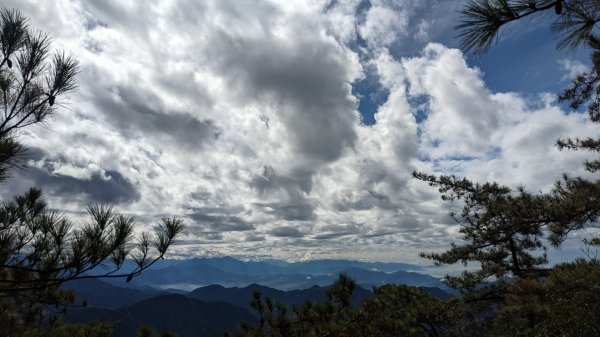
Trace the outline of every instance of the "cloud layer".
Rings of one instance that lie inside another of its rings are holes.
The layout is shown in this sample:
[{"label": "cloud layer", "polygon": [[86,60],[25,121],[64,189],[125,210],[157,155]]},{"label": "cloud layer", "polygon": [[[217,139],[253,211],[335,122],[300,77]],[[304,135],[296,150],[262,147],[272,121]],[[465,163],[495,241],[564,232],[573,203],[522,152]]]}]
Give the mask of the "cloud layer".
[{"label": "cloud layer", "polygon": [[[561,172],[580,172],[585,153],[559,153],[553,145],[556,137],[594,135],[600,131],[580,114],[560,110],[549,93],[527,98],[513,92],[493,92],[486,85],[482,71],[469,65],[460,51],[432,41],[447,41],[453,17],[434,14],[454,11],[454,1],[304,1],[155,1],[150,4],[138,1],[9,1],[7,6],[21,9],[34,25],[52,34],[55,46],[71,51],[81,62],[80,89],[61,105],[49,127],[28,129],[22,139],[32,150],[31,169],[2,186],[13,195],[32,185],[41,186],[54,209],[76,214],[89,202],[111,203],[137,217],[141,228],[149,228],[158,216],[177,213],[186,219],[187,230],[173,255],[225,254],[290,258],[339,257],[420,262],[417,251],[441,250],[456,238],[457,228],[448,220],[449,205],[443,204],[434,190],[410,177],[413,170],[464,175],[479,181],[494,180],[513,186],[524,184],[534,190],[546,190]],[[374,125],[363,125],[359,104],[364,95],[380,93],[386,98],[376,110]],[[355,85],[366,78],[374,79],[373,92],[357,92]]]}]

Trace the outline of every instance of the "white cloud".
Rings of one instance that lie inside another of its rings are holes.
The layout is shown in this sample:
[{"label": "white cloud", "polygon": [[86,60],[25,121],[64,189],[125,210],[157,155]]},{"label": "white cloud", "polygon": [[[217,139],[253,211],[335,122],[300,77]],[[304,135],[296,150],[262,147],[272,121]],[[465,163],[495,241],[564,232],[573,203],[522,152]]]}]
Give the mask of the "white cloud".
[{"label": "white cloud", "polygon": [[[185,216],[189,228],[175,254],[254,254],[290,258],[335,256],[424,262],[417,257],[417,251],[445,248],[457,234],[436,191],[411,177],[412,170],[464,174],[478,180],[495,179],[512,186],[523,183],[535,189],[547,187],[562,171],[579,172],[584,153],[559,153],[552,145],[558,136],[597,134],[598,129],[579,114],[567,114],[545,98],[527,99],[516,93],[497,93],[487,88],[481,71],[468,65],[460,51],[433,43],[409,57],[399,57],[396,48],[403,43],[409,50],[448,31],[444,18],[411,18],[429,7],[437,13],[456,6],[453,1],[428,5],[418,1],[398,2],[374,1],[366,10],[359,1],[324,2],[157,1],[149,4],[137,1],[80,2],[76,1],[37,2],[30,0],[7,3],[22,10],[36,26],[51,33],[59,47],[68,49],[81,61],[80,88],[46,128],[30,128],[22,140],[37,153],[32,162],[38,169],[11,181],[5,188],[16,194],[32,183],[45,187],[51,206],[74,214],[90,201],[114,201],[127,213],[135,214],[143,226],[150,226],[156,217],[166,214],[179,214]],[[367,68],[375,70],[382,87],[389,93],[372,126],[361,125],[351,85],[364,76]],[[357,48],[357,33],[366,40],[368,48]],[[71,189],[60,188],[63,181],[71,182]]]},{"label": "white cloud", "polygon": [[366,15],[365,22],[360,26],[359,31],[363,39],[365,39],[370,46],[376,47],[386,47],[396,41],[398,35],[406,34],[406,28],[408,24],[408,13],[404,10],[396,10],[383,4],[374,4],[368,11]]},{"label": "white cloud", "polygon": [[559,63],[566,74],[562,78],[562,80],[572,80],[577,76],[581,74],[590,70],[589,67],[580,62],[576,60],[571,60],[566,58],[559,61]]}]

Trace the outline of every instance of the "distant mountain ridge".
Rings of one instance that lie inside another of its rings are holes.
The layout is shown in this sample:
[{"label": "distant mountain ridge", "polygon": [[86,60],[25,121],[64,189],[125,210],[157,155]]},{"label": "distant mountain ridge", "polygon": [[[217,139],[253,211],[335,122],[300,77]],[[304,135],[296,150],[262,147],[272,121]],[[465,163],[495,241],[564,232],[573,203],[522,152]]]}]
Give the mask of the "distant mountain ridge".
[{"label": "distant mountain ridge", "polygon": [[256,317],[248,311],[238,306],[222,302],[205,302],[186,296],[178,294],[163,294],[116,309],[84,308],[69,309],[65,318],[70,322],[87,322],[96,320],[116,323],[113,333],[113,337],[127,337],[136,336],[139,328],[143,325],[149,325],[159,332],[171,331],[175,333],[180,337],[194,337],[198,336],[213,337],[221,336],[226,331],[235,331],[241,322],[255,323]]},{"label": "distant mountain ridge", "polygon": [[62,285],[61,289],[74,291],[76,295],[76,304],[80,304],[84,302],[88,305],[99,308],[116,308],[130,304],[158,295],[162,291],[145,289],[146,290],[126,288],[113,285],[97,279],[82,279],[67,282]]},{"label": "distant mountain ridge", "polygon": [[196,258],[184,261],[183,263],[189,262],[198,263],[215,267],[228,272],[236,272],[268,274],[272,273],[279,274],[303,274],[318,275],[329,274],[341,271],[348,268],[359,268],[386,272],[405,271],[417,271],[422,269],[422,266],[404,263],[395,263],[373,262],[358,261],[334,259],[314,260],[291,262],[271,259],[259,261],[245,261],[226,256],[225,257],[203,258]]},{"label": "distant mountain ridge", "polygon": [[[94,320],[119,323],[115,326],[113,337],[135,336],[139,328],[144,324],[153,326],[158,332],[169,331],[176,333],[181,337],[193,336],[220,337],[224,331],[234,331],[241,322],[256,323],[257,317],[250,304],[254,291],[259,291],[264,298],[268,297],[290,308],[302,305],[308,301],[323,302],[326,298],[327,287],[315,286],[304,289],[285,291],[253,283],[244,287],[225,287],[221,285],[212,285],[198,288],[188,293],[178,289],[175,294],[164,290],[148,289],[133,289],[114,286],[101,280],[86,280],[66,282],[62,289],[71,289],[76,293],[77,305],[86,299],[89,307],[79,308],[70,308],[64,318],[71,322],[86,322]],[[367,298],[374,294],[368,289],[358,286],[353,291],[352,301],[354,305],[359,305]],[[423,290],[439,298],[444,298],[449,295],[442,290],[434,287],[422,287]],[[370,272],[358,268],[347,270],[348,274],[363,273],[377,276],[379,272]],[[395,273],[382,273],[393,278]]]},{"label": "distant mountain ridge", "polygon": [[[188,293],[188,296],[197,299],[208,302],[224,302],[236,305],[251,311],[250,302],[255,291],[259,291],[264,298],[270,298],[277,303],[284,304],[290,308],[302,305],[307,301],[322,302],[326,300],[326,294],[328,287],[314,286],[310,288],[299,290],[284,291],[256,284],[252,284],[242,288],[235,287],[231,288],[226,288],[220,285],[212,285],[196,289]],[[367,298],[373,295],[372,292],[358,286],[355,289],[352,295],[352,301],[354,305],[359,305]]]},{"label": "distant mountain ridge", "polygon": [[170,288],[185,290],[192,290],[199,287],[214,284],[218,284],[229,287],[242,287],[252,284],[258,284],[282,290],[289,290],[309,288],[314,285],[326,286],[334,282],[339,274],[343,272],[348,273],[359,284],[368,288],[389,283],[397,283],[418,286],[446,288],[444,284],[437,278],[428,275],[415,272],[423,267],[402,263],[384,263],[342,260],[316,260],[290,263],[285,261],[274,260],[256,261],[244,261],[229,257],[219,257],[217,258],[197,258],[179,261],[169,260],[164,267],[154,266],[135,279],[127,286],[147,286],[166,289]]}]

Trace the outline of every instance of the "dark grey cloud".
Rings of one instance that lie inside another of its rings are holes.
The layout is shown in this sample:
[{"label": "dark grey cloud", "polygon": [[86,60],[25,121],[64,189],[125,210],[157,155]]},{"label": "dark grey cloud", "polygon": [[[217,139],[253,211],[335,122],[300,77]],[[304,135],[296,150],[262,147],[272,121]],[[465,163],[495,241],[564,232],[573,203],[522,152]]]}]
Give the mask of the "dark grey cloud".
[{"label": "dark grey cloud", "polygon": [[349,82],[351,78],[348,65],[351,61],[337,45],[331,41],[316,36],[303,27],[312,24],[297,18],[289,22],[295,35],[293,39],[276,39],[270,32],[260,37],[237,36],[227,31],[215,31],[211,41],[210,60],[218,71],[227,81],[228,85],[243,102],[262,100],[272,105],[287,127],[293,144],[302,156],[310,159],[325,162],[333,161],[340,157],[344,149],[353,146],[357,138],[353,125],[357,121],[356,102],[350,98]]},{"label": "dark grey cloud", "polygon": [[110,117],[117,117],[113,120],[122,128],[133,127],[138,127],[145,131],[166,134],[185,144],[199,145],[217,135],[219,131],[210,120],[198,120],[188,113],[182,112],[168,112],[160,111],[157,102],[152,103],[152,94],[147,92],[143,93],[139,88],[135,88],[128,86],[122,86],[117,88],[119,94],[124,104],[122,108],[116,111]]},{"label": "dark grey cloud", "polygon": [[295,227],[278,227],[269,231],[268,234],[277,237],[299,238],[303,237],[306,235],[303,233]]},{"label": "dark grey cloud", "polygon": [[[214,239],[218,233],[222,234],[228,232],[246,232],[254,230],[257,227],[253,223],[246,221],[243,217],[248,214],[247,210],[242,206],[218,206],[197,207],[187,207],[186,217],[189,219],[187,229],[188,233]],[[197,201],[208,202],[211,197],[211,193],[201,190],[190,194],[192,201]]]},{"label": "dark grey cloud", "polygon": [[310,193],[312,188],[312,172],[298,168],[294,170],[285,176],[280,176],[273,167],[269,165],[265,165],[261,173],[254,175],[250,183],[251,187],[256,190],[260,196],[267,196],[276,191],[280,190],[284,190],[291,199],[296,199],[301,198],[301,193]]},{"label": "dark grey cloud", "polygon": [[263,208],[265,212],[274,215],[276,218],[291,221],[305,221],[312,220],[316,219],[316,215],[314,212],[315,207],[313,204],[309,203],[285,204],[287,203],[264,203],[255,205]]},{"label": "dark grey cloud", "polygon": [[287,198],[279,202],[274,202],[256,203],[256,206],[261,207],[265,212],[273,215],[277,218],[292,221],[303,221],[312,220],[316,218],[314,211],[315,205],[307,196],[310,192],[312,188],[312,178],[310,174],[305,171],[298,169],[294,171],[287,176],[278,176],[274,168],[268,165],[263,167],[262,173],[254,176],[250,183],[251,187],[256,190],[259,196],[266,198],[279,191],[284,191]]},{"label": "dark grey cloud", "polygon": [[379,238],[395,234],[397,233],[396,231],[382,230],[378,230],[367,234],[362,235],[363,238]]},{"label": "dark grey cloud", "polygon": [[329,240],[338,238],[346,236],[355,234],[356,233],[348,232],[340,232],[338,233],[326,233],[315,235],[313,238],[317,240]]},{"label": "dark grey cloud", "polygon": [[190,197],[194,200],[205,201],[209,200],[212,194],[209,192],[205,190],[201,190],[194,192],[190,193]]},{"label": "dark grey cloud", "polygon": [[[43,166],[39,167],[30,165],[20,172],[20,179],[31,181],[33,185],[40,188],[47,194],[62,197],[84,196],[87,202],[115,204],[125,204],[139,201],[141,197],[138,186],[116,170],[92,171],[89,178],[78,178],[56,172],[63,166],[72,166],[84,170],[89,170],[85,165],[74,162],[61,153],[51,154],[42,149],[36,147],[26,148],[26,158],[32,162],[44,162]],[[75,145],[84,142],[99,143],[104,146],[109,146],[101,140],[83,133],[75,133],[71,140]]]},{"label": "dark grey cloud", "polygon": [[151,6],[137,5],[133,2],[124,7],[122,1],[114,0],[107,0],[103,1],[86,1],[82,2],[83,8],[92,15],[94,19],[100,21],[105,25],[109,27],[115,27],[121,29],[125,29],[131,32],[136,32],[137,34],[144,35],[148,32],[148,25],[152,23],[153,19]]},{"label": "dark grey cloud", "polygon": [[114,204],[124,204],[134,202],[140,200],[141,196],[138,188],[118,171],[108,170],[103,174],[99,172],[93,173],[89,179],[78,179],[70,176],[52,173],[45,169],[41,169],[36,167],[30,167],[25,172],[24,176],[32,180],[35,186],[42,189],[46,194],[57,196],[70,198],[81,195],[85,197],[88,202]]},{"label": "dark grey cloud", "polygon": [[33,161],[38,161],[43,159],[47,155],[45,151],[42,149],[35,147],[25,148],[25,159]]},{"label": "dark grey cloud", "polygon": [[[183,251],[183,258],[193,258],[198,256],[197,251],[198,247],[205,245],[210,245],[214,244],[214,240],[210,240],[206,238],[201,239],[197,238],[195,239],[188,239],[190,240],[183,239],[179,239],[172,243],[176,246],[183,246],[189,248],[189,250]],[[173,254],[173,252],[169,252],[169,254]]]},{"label": "dark grey cloud", "polygon": [[[94,98],[103,113],[107,115],[108,121],[123,131],[125,136],[138,129],[148,135],[161,136],[167,136],[183,146],[197,148],[217,138],[221,131],[211,120],[205,119],[201,120],[186,112],[172,111],[167,111],[160,100],[150,92],[132,85],[121,85],[113,88],[114,92],[110,93],[104,90],[98,90]],[[118,100],[113,94],[117,94]]]},{"label": "dark grey cloud", "polygon": [[382,162],[370,159],[364,159],[361,163],[359,170],[360,176],[365,186],[373,187],[382,182],[389,183],[396,189],[401,189],[408,180],[405,176],[401,177],[404,179],[399,179],[399,176],[389,167]]},{"label": "dark grey cloud", "polygon": [[237,216],[218,214],[209,214],[201,212],[197,212],[186,215],[197,223],[195,224],[203,229],[223,232],[238,231],[247,231],[255,229],[254,225],[245,221]]},{"label": "dark grey cloud", "polygon": [[390,197],[384,194],[371,190],[366,190],[360,191],[348,191],[337,194],[335,199],[333,200],[332,204],[335,210],[345,212],[359,210],[368,210],[376,207],[383,208],[396,207],[390,201]]},{"label": "dark grey cloud", "polygon": [[186,99],[193,103],[194,108],[198,110],[199,113],[213,108],[216,100],[208,93],[206,88],[199,85],[194,77],[194,72],[189,69],[177,69],[162,73],[161,76],[156,79],[156,84],[157,88],[160,88],[160,94],[169,94],[180,99]]},{"label": "dark grey cloud", "polygon": [[213,241],[218,240],[222,240],[224,235],[224,231],[219,231],[213,230],[203,224],[196,223],[192,223],[188,220],[182,234],[185,237],[200,238],[204,240],[209,240]]},{"label": "dark grey cloud", "polygon": [[360,225],[355,223],[349,224],[332,224],[319,227],[319,232],[313,238],[317,240],[329,240],[349,236],[355,236],[361,233]]},{"label": "dark grey cloud", "polygon": [[258,193],[258,194],[263,196],[267,195],[275,189],[280,183],[277,182],[278,178],[275,169],[271,166],[265,165],[261,174],[258,174],[253,177],[250,183],[251,187],[255,189]]},{"label": "dark grey cloud", "polygon": [[223,240],[223,234],[219,232],[209,232],[204,235],[204,236],[207,240],[216,241],[218,241]]},{"label": "dark grey cloud", "polygon": [[261,242],[266,241],[266,239],[264,235],[250,234],[249,234],[245,236],[243,241],[248,242]]}]

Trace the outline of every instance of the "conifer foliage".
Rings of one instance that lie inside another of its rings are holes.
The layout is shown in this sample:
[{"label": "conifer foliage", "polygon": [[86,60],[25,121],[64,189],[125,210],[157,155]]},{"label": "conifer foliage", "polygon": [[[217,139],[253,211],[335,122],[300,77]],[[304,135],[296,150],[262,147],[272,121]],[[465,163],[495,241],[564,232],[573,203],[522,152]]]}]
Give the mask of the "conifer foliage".
[{"label": "conifer foliage", "polygon": [[[550,266],[546,253],[549,247],[559,247],[574,232],[599,226],[600,212],[600,180],[596,178],[573,177],[567,173],[555,182],[554,188],[548,193],[530,193],[523,187],[513,189],[493,183],[478,183],[454,176],[438,176],[415,172],[413,176],[439,189],[444,200],[461,202],[462,211],[451,215],[459,225],[464,241],[460,244],[454,244],[444,253],[425,253],[421,255],[441,264],[476,263],[480,267],[456,277],[448,277],[449,285],[463,290],[463,297],[468,309],[481,323],[478,334],[494,336],[590,336],[600,334],[600,324],[593,317],[600,315],[597,299],[600,294],[600,262],[594,254],[557,266]],[[458,26],[464,49],[478,53],[486,52],[493,43],[504,25],[526,17],[548,13],[556,18],[551,26],[559,35],[557,48],[584,48],[590,52],[593,67],[589,72],[579,75],[559,97],[560,101],[568,102],[573,109],[586,108],[592,122],[600,122],[600,90],[597,85],[600,71],[600,41],[595,25],[600,19],[600,2],[585,0],[469,0],[462,11],[463,19]],[[581,139],[576,137],[556,141],[560,149],[600,151],[600,140],[596,138]],[[582,241],[582,249],[589,252],[600,240],[596,237]],[[596,172],[600,166],[598,159],[583,163],[588,171]]]}]

